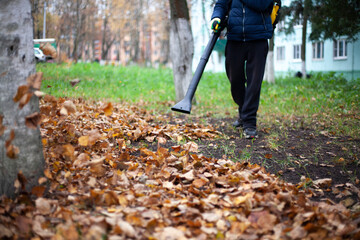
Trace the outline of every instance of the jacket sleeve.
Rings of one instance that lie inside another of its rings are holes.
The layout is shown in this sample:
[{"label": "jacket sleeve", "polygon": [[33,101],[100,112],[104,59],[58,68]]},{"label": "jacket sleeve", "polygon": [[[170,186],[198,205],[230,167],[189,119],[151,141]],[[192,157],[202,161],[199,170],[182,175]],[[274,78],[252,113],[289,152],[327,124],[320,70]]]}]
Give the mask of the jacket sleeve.
[{"label": "jacket sleeve", "polygon": [[268,9],[268,8],[273,2],[273,0],[240,0],[242,1],[244,5],[248,6],[248,7],[257,11],[262,12]]},{"label": "jacket sleeve", "polygon": [[228,12],[228,7],[230,0],[218,0],[215,5],[213,13],[211,19],[216,18],[221,18],[219,19],[223,20]]}]

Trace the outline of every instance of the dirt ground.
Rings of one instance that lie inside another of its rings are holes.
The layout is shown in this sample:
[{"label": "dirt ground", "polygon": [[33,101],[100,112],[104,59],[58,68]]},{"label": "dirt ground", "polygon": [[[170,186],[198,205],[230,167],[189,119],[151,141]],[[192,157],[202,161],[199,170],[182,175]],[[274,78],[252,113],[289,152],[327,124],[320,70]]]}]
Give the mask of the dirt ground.
[{"label": "dirt ground", "polygon": [[[193,119],[194,122],[201,122],[212,125],[218,131],[223,135],[219,139],[198,141],[199,148],[199,152],[205,156],[218,159],[225,158],[235,161],[245,161],[263,166],[270,174],[274,174],[285,181],[291,183],[307,190],[313,201],[323,201],[331,203],[343,203],[347,208],[358,207],[360,200],[360,193],[358,190],[360,187],[360,140],[345,136],[339,136],[331,132],[314,130],[307,126],[291,127],[286,127],[282,124],[270,126],[262,123],[258,123],[258,138],[254,140],[245,139],[242,135],[242,129],[236,129],[231,125],[235,120],[235,118],[231,118],[217,119],[210,118],[206,119]],[[176,115],[171,119],[179,124],[186,124],[189,120],[188,118]]]}]

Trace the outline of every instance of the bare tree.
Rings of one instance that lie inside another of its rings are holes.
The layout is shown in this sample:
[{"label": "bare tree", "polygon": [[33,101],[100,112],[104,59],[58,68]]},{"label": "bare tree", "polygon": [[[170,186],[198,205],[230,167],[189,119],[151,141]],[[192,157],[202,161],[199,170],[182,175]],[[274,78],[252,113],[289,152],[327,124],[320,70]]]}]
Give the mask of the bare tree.
[{"label": "bare tree", "polygon": [[34,85],[29,84],[30,80],[29,76],[35,73],[35,62],[34,58],[31,7],[30,1],[16,0],[10,1],[0,1],[0,108],[0,195],[4,194],[10,196],[15,196],[15,190],[14,183],[19,176],[22,184],[28,183],[23,188],[29,190],[36,185],[38,178],[43,174],[44,162],[40,132],[39,128],[35,125],[30,124],[36,122],[33,116],[39,116],[39,99],[32,94],[32,89]]},{"label": "bare tree", "polygon": [[189,12],[186,0],[169,0],[170,2],[171,17],[170,38],[170,56],[172,64],[176,95],[176,101],[182,100],[186,93],[188,87],[192,78],[192,61],[194,52],[193,39],[190,23]]}]

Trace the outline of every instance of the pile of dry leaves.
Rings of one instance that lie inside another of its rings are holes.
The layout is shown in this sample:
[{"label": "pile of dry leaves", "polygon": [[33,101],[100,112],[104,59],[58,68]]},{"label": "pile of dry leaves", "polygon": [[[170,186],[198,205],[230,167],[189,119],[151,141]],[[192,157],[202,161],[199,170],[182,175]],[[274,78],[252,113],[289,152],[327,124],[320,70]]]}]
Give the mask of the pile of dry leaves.
[{"label": "pile of dry leaves", "polygon": [[[192,140],[216,138],[220,133],[211,127],[194,124],[170,124],[165,116],[153,115],[136,107],[115,106],[110,103],[90,103],[79,100],[56,99],[46,95],[41,101],[42,124],[41,128],[46,164],[45,177],[39,179],[39,186],[35,187],[31,193],[21,193],[14,201],[3,197],[0,202],[0,238],[67,239],[326,239],[360,239],[360,213],[352,212],[340,204],[334,205],[310,201],[306,192],[291,184],[285,182],[266,172],[261,166],[244,163],[235,163],[227,159],[218,159],[208,158],[198,153],[198,145]],[[153,151],[143,146],[157,143],[157,150]]]}]

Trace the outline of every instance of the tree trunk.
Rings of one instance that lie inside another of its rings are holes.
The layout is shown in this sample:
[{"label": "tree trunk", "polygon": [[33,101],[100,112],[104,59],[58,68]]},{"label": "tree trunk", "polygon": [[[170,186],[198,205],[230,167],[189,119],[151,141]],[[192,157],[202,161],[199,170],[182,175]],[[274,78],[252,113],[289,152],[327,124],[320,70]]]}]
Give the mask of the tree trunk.
[{"label": "tree trunk", "polygon": [[79,42],[80,28],[81,24],[80,19],[80,1],[78,0],[76,0],[76,17],[75,30],[75,34],[73,44],[74,45],[73,50],[73,58],[76,63],[78,60],[78,52]]},{"label": "tree trunk", "polygon": [[306,37],[307,23],[307,19],[304,15],[303,27],[302,32],[302,37],[301,54],[301,62],[302,62],[301,66],[302,78],[306,79],[306,64],[305,66],[306,58]]},{"label": "tree trunk", "polygon": [[265,80],[270,83],[275,83],[274,68],[274,36],[270,39],[269,44],[269,51],[267,55],[267,58],[265,72]]},{"label": "tree trunk", "polygon": [[194,52],[193,41],[189,17],[189,12],[186,0],[170,0],[171,15],[170,38],[170,56],[172,63],[173,72],[175,87],[176,97],[176,101],[179,101],[183,99],[185,95],[192,78],[192,61]]},{"label": "tree trunk", "polygon": [[301,55],[301,60],[302,64],[301,66],[302,78],[305,79],[306,79],[306,51],[307,25],[308,20],[309,16],[310,7],[311,1],[307,0],[305,0],[304,3],[303,17],[302,30],[302,36]]},{"label": "tree trunk", "polygon": [[[25,125],[25,118],[31,114],[39,112],[39,99],[33,95],[28,103],[21,109],[18,103],[14,103],[14,97],[17,93],[19,85],[27,85],[27,79],[30,75],[35,73],[35,63],[33,45],[33,30],[30,1],[16,0],[8,0],[4,1],[0,1],[0,195],[4,194],[13,198],[16,194],[14,184],[20,170],[27,180],[26,190],[31,190],[33,186],[37,185],[38,178],[43,175],[44,161],[41,140],[40,131],[37,126],[35,129],[29,128]],[[9,151],[11,148],[20,150],[16,151]],[[11,136],[14,132],[14,138],[11,142]]]}]

